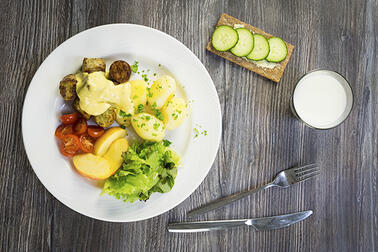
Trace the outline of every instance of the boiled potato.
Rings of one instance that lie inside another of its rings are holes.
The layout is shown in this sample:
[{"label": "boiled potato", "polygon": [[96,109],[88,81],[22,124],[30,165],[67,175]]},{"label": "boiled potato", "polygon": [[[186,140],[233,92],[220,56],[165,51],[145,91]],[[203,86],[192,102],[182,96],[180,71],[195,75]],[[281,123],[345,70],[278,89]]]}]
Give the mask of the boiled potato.
[{"label": "boiled potato", "polygon": [[133,80],[129,82],[131,86],[131,98],[134,104],[134,107],[136,111],[138,107],[140,105],[141,105],[145,106],[147,102],[147,97],[148,93],[147,88],[148,87],[147,83],[143,80]]},{"label": "boiled potato", "polygon": [[168,100],[173,97],[176,89],[176,84],[175,80],[171,77],[167,75],[165,75],[156,80],[152,85],[149,92],[148,98],[148,102],[152,107],[157,109],[161,109],[167,101]]},{"label": "boiled potato", "polygon": [[183,98],[177,98],[173,97],[175,98],[170,99],[163,108],[162,110],[163,122],[168,130],[172,130],[178,127],[182,124],[185,119],[187,112],[187,105]]},{"label": "boiled potato", "polygon": [[73,158],[73,162],[74,166],[78,172],[84,176],[89,178],[98,180],[99,179],[105,179],[111,176],[111,174],[112,176],[110,163],[104,158],[100,156],[93,155],[92,153],[87,153],[83,154],[79,154],[74,156]]},{"label": "boiled potato", "polygon": [[110,166],[111,174],[114,174],[121,166],[123,162],[123,160],[122,153],[127,151],[129,146],[128,141],[124,138],[120,138],[116,140],[110,145],[110,146],[108,150],[103,157],[104,158],[109,162]]},{"label": "boiled potato", "polygon": [[160,141],[164,138],[165,134],[165,127],[162,121],[161,121],[154,116],[147,113],[141,113],[134,115],[132,118],[131,123],[136,133],[142,138],[146,140],[155,141]]},{"label": "boiled potato", "polygon": [[99,138],[97,140],[94,146],[94,154],[97,155],[101,156],[105,154],[108,150],[111,144],[117,139],[122,138],[126,136],[127,132],[126,130],[119,127],[112,127],[105,131],[105,133]]}]

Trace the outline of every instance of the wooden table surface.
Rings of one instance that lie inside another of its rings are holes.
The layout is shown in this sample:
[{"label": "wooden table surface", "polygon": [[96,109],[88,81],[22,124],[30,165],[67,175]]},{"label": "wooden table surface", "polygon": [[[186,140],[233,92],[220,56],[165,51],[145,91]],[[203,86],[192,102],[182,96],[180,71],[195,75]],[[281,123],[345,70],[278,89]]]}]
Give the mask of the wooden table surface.
[{"label": "wooden table surface", "polygon": [[[240,251],[374,251],[378,246],[378,89],[377,85],[378,71],[378,2],[374,0],[359,1],[329,0],[254,0],[158,1],[154,0],[116,1],[85,0],[69,1],[22,1],[0,0],[0,55],[2,60],[0,71],[3,79],[0,86],[0,251]],[[207,177],[195,192],[181,204],[169,212],[148,220],[132,223],[111,223],[95,220],[76,213],[56,200],[37,179],[29,163],[23,146],[21,128],[21,114],[24,98],[31,79],[41,63],[57,46],[70,37],[86,29],[99,25],[118,22],[141,24],[161,30],[180,40],[197,55],[209,72],[215,84],[221,102],[223,127],[222,140],[216,160]],[[187,211],[219,197],[260,185],[270,180],[279,171],[290,166],[318,161],[322,168],[322,176],[289,189],[270,189],[199,218],[208,219],[259,217],[313,209],[314,215],[300,223],[281,230],[257,232],[250,228],[239,228],[211,233],[177,234],[167,233],[166,226],[169,221],[184,221]],[[224,12],[282,38],[296,46],[294,52],[281,81],[277,84],[208,52],[205,48],[219,16]],[[310,129],[294,118],[289,110],[289,99],[297,79],[306,72],[318,68],[337,70],[351,82],[355,98],[355,105],[349,119],[339,127],[324,131]]]}]

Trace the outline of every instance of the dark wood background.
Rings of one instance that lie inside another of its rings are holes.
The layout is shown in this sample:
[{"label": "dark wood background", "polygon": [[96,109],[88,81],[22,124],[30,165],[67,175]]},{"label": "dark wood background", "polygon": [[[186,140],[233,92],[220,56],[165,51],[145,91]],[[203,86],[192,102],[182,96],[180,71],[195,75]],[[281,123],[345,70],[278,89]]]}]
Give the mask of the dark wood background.
[{"label": "dark wood background", "polygon": [[[136,251],[374,251],[378,246],[378,135],[378,67],[378,4],[376,0],[359,1],[329,0],[254,0],[158,1],[154,0],[116,1],[85,0],[69,1],[24,1],[0,0],[0,74],[0,251],[121,251],[125,250]],[[21,114],[24,97],[31,79],[41,63],[58,45],[73,35],[93,26],[119,22],[141,24],[162,30],[181,41],[196,54],[208,70],[215,83],[222,107],[223,127],[222,141],[217,158],[209,174],[197,190],[178,207],[158,217],[134,223],[108,223],[88,218],[69,209],[49,194],[34,174],[24,150],[21,129]],[[269,216],[310,209],[314,210],[314,215],[305,221],[285,229],[262,232],[244,228],[208,233],[186,234],[172,234],[165,231],[169,221],[184,221],[187,211],[219,197],[262,184],[270,180],[280,170],[291,166],[315,161],[322,164],[322,176],[286,190],[271,189],[204,216],[199,219],[239,218]],[[278,36],[295,45],[294,53],[280,83],[276,84],[206,51],[205,46],[222,11]],[[355,105],[350,117],[342,126],[326,131],[318,131],[305,127],[289,113],[289,99],[296,81],[304,73],[315,68],[326,68],[340,72],[351,82],[355,97]]]}]

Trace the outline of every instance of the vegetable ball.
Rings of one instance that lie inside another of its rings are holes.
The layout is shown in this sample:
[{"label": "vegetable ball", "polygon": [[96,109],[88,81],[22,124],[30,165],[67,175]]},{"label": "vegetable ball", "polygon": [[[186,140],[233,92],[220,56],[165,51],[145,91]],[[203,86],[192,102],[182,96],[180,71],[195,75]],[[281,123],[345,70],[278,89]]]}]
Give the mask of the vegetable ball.
[{"label": "vegetable ball", "polygon": [[120,60],[119,60],[112,63],[109,70],[109,78],[114,81],[118,83],[123,83],[129,80],[131,74],[131,70],[130,66],[127,62]]}]

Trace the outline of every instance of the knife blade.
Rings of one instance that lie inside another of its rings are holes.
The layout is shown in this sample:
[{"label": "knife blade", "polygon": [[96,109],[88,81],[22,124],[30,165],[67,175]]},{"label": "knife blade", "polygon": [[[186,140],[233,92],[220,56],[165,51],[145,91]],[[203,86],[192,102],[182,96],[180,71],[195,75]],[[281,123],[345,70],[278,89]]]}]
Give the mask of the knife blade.
[{"label": "knife blade", "polygon": [[257,231],[278,229],[281,228],[286,227],[301,221],[313,214],[312,210],[300,212],[277,216],[266,217],[249,219],[229,220],[204,221],[194,222],[172,223],[168,223],[168,232],[179,232],[183,233],[196,232],[204,232],[216,230],[221,230],[241,226],[250,226],[254,227]]}]

